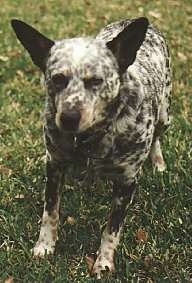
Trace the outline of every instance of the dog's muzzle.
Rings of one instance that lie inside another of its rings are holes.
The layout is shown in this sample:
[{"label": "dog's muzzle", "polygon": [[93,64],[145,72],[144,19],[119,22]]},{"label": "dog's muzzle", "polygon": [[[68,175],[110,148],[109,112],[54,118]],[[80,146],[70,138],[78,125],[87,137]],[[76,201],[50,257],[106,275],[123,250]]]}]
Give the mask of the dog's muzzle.
[{"label": "dog's muzzle", "polygon": [[61,113],[60,116],[60,124],[63,130],[68,131],[74,131],[78,130],[79,124],[81,118],[81,114],[79,110],[71,109],[73,110],[66,110],[66,111]]}]

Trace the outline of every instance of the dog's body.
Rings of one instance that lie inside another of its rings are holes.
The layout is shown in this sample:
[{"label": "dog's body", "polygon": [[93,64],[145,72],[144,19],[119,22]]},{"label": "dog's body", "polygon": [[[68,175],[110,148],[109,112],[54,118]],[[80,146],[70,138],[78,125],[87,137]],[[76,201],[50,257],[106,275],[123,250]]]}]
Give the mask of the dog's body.
[{"label": "dog's body", "polygon": [[92,271],[99,279],[103,270],[114,271],[114,253],[119,242],[120,233],[127,208],[135,190],[135,179],[143,163],[150,153],[154,165],[162,172],[165,168],[159,140],[161,134],[169,124],[169,96],[171,88],[170,71],[170,60],[167,46],[161,34],[148,23],[147,19],[141,18],[132,21],[126,20],[109,25],[100,32],[96,38],[80,38],[70,39],[54,42],[46,38],[27,25],[15,19],[12,23],[13,27],[19,39],[29,52],[34,62],[43,71],[47,98],[45,114],[45,139],[47,150],[47,181],[45,195],[45,205],[39,239],[34,249],[34,255],[43,256],[47,253],[53,253],[57,236],[57,228],[59,217],[59,192],[62,185],[63,176],[70,164],[75,164],[78,158],[82,164],[87,164],[87,158],[97,174],[113,181],[114,191],[113,202],[110,215],[102,236],[101,243]]}]

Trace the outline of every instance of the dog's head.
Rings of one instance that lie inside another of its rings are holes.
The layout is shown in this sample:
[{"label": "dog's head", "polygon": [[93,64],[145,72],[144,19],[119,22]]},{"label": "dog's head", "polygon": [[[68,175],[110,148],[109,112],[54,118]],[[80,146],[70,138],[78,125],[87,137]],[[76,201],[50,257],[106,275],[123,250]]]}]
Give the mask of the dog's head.
[{"label": "dog's head", "polygon": [[129,25],[112,40],[106,43],[101,40],[93,38],[81,38],[67,39],[59,41],[52,41],[24,22],[16,20],[12,20],[12,26],[18,38],[29,53],[33,61],[41,70],[44,74],[45,82],[49,99],[48,100],[51,104],[52,113],[58,128],[62,131],[71,131],[82,132],[103,121],[106,117],[108,108],[119,94],[120,82],[121,76],[134,61],[138,50],[143,42],[148,25],[148,20],[145,18],[139,18]]}]

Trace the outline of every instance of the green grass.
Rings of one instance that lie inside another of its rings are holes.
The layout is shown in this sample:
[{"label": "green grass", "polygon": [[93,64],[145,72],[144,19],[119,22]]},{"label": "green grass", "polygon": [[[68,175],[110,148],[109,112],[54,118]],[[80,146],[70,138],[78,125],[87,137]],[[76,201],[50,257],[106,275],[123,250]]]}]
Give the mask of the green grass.
[{"label": "green grass", "polygon": [[[83,183],[77,186],[74,182],[69,183],[63,197],[61,213],[61,222],[56,252],[54,256],[38,262],[31,257],[30,250],[37,239],[43,206],[44,172],[44,149],[42,135],[42,113],[44,106],[44,94],[40,87],[39,80],[39,72],[32,64],[28,55],[17,41],[10,27],[10,19],[15,18],[23,19],[37,27],[51,38],[58,38],[89,34],[95,34],[106,24],[118,19],[145,15],[162,30],[168,40],[173,60],[173,74],[174,84],[172,109],[173,119],[171,127],[164,141],[163,148],[168,170],[163,174],[153,174],[150,164],[146,164],[134,202],[128,213],[123,240],[118,250],[118,256],[116,260],[117,272],[114,278],[101,282],[191,282],[192,278],[192,92],[192,24],[191,20],[192,10],[191,0],[138,0],[116,1],[99,0],[79,0],[31,1],[1,0],[0,15],[1,19],[0,30],[0,214],[0,282],[4,282],[8,278],[13,277],[15,282],[59,283],[64,282],[97,282],[87,276],[87,267],[85,261],[85,254],[91,251],[95,251],[99,244],[100,229],[104,222],[108,211],[108,205],[110,193],[109,189],[101,183],[94,187],[87,183]],[[142,244],[136,240],[137,232],[142,227],[148,234],[148,240]],[[76,224],[70,225],[66,220],[68,216],[74,217]]]}]

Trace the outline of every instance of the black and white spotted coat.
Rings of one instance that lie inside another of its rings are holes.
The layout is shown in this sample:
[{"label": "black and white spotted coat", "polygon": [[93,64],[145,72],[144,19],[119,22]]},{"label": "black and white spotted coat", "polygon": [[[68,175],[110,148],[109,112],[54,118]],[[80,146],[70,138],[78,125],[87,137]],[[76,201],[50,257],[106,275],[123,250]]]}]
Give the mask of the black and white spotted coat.
[{"label": "black and white spotted coat", "polygon": [[[54,73],[59,71],[59,65],[63,69],[63,65],[72,67],[70,60],[74,59],[72,54],[72,46],[76,46],[81,49],[81,38],[58,42],[52,49],[45,78],[45,85],[48,86],[48,95],[45,115],[46,121],[45,131],[48,150],[57,158],[76,162],[77,159],[85,160],[86,157],[92,161],[91,163],[99,174],[115,178],[124,177],[132,182],[149,153],[156,131],[159,133],[159,128],[163,128],[169,124],[169,95],[171,87],[170,68],[170,59],[168,49],[164,39],[158,30],[151,25],[148,27],[145,39],[137,53],[135,61],[119,79],[117,75],[117,66],[114,60],[107,65],[107,61],[111,59],[111,55],[106,48],[101,49],[105,43],[109,42],[119,34],[132,21],[126,20],[107,25],[97,36],[96,40],[91,38],[83,39],[83,43],[87,39],[88,50],[96,48],[95,55],[93,50],[89,56],[88,52],[80,70],[78,66],[72,68],[79,70],[71,70],[72,74],[79,71],[81,75],[87,71],[87,60],[89,63],[90,72],[94,72],[94,66],[101,64],[105,65],[105,72],[101,71],[101,75],[108,85],[105,91],[105,85],[102,91],[89,94],[85,93],[77,74],[73,84],[66,90],[66,99],[64,94],[62,102],[63,107],[71,103],[84,105],[84,108],[89,108],[91,102],[95,97],[96,103],[92,105],[96,114],[85,130],[74,135],[60,133],[54,119],[56,110],[54,105],[52,93],[53,89],[49,84],[49,79]],[[61,56],[62,52],[69,55],[62,60],[56,57]],[[116,84],[116,88],[114,92],[114,84]],[[86,119],[89,120],[89,114]],[[84,95],[91,96],[88,98]],[[110,83],[112,86],[110,91]]]},{"label": "black and white spotted coat", "polygon": [[146,158],[150,154],[153,164],[162,172],[165,168],[159,138],[169,124],[169,112],[171,84],[170,59],[168,49],[164,38],[156,28],[148,24],[148,19],[141,18],[131,21],[125,20],[108,25],[95,37],[67,39],[55,42],[45,37],[33,28],[18,20],[13,20],[12,25],[18,38],[30,54],[35,64],[44,72],[44,85],[47,93],[46,100],[44,133],[47,152],[47,176],[45,194],[45,202],[39,238],[33,250],[34,255],[42,257],[47,253],[53,253],[56,244],[59,215],[60,190],[63,186],[63,175],[71,165],[80,167],[83,172],[92,172],[102,177],[113,180],[113,196],[112,205],[109,217],[101,238],[101,244],[91,271],[91,274],[101,278],[103,270],[114,271],[114,253],[119,243],[120,235],[127,209],[135,189],[135,179]]}]

